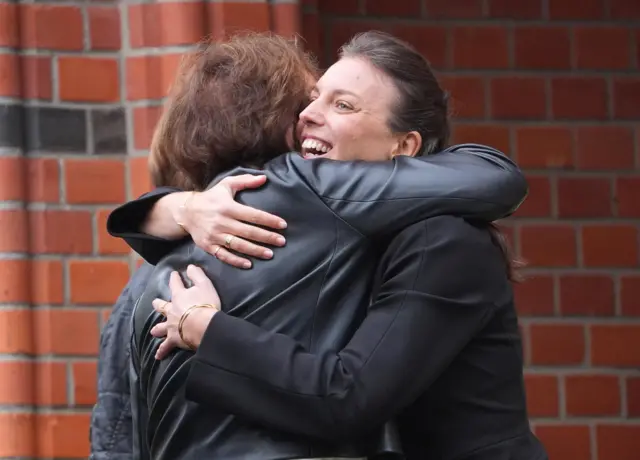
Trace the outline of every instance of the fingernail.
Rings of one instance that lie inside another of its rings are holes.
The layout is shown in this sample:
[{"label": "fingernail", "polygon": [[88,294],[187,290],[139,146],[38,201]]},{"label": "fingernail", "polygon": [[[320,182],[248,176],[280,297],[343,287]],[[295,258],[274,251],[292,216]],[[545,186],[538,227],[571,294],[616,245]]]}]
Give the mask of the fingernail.
[{"label": "fingernail", "polygon": [[273,252],[271,250],[267,249],[263,252],[263,255],[264,257],[269,259],[273,257]]},{"label": "fingernail", "polygon": [[251,263],[249,262],[244,262],[243,265],[244,268],[247,269],[251,268]]},{"label": "fingernail", "polygon": [[276,238],[276,243],[280,245],[284,245],[286,242],[285,238],[281,236],[280,236]]},{"label": "fingernail", "polygon": [[287,223],[284,221],[280,221],[279,223],[279,227],[282,229],[287,228]]}]

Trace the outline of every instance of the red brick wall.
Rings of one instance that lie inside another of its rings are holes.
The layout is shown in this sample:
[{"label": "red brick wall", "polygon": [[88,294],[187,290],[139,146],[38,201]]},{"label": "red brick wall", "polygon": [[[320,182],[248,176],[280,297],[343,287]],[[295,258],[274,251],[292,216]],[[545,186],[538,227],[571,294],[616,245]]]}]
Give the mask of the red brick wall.
[{"label": "red brick wall", "polygon": [[86,456],[88,416],[95,397],[95,366],[99,331],[135,262],[121,243],[109,238],[104,231],[105,216],[113,206],[148,189],[145,155],[153,125],[181,52],[206,33],[218,36],[236,28],[271,29],[287,34],[300,30],[310,48],[330,64],[339,45],[355,32],[372,28],[386,29],[412,42],[430,58],[453,95],[456,141],[486,142],[509,152],[529,172],[531,196],[508,226],[517,251],[529,261],[529,280],[517,289],[525,342],[530,412],[534,426],[555,460],[631,460],[640,449],[640,286],[638,224],[640,217],[640,125],[640,3],[636,0],[314,0],[267,2],[186,2],[137,4],[130,2],[41,2],[19,6],[5,1],[0,6],[0,457],[72,458]]}]

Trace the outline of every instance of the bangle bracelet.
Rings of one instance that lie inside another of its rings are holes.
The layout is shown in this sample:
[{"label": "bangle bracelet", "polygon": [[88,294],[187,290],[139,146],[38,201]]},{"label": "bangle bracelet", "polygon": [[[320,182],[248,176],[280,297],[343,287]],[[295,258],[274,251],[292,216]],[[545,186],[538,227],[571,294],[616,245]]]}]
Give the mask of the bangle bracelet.
[{"label": "bangle bracelet", "polygon": [[188,233],[185,227],[184,220],[184,216],[187,210],[187,206],[189,202],[195,194],[195,192],[187,192],[189,193],[182,204],[178,207],[179,211],[181,217],[180,220],[176,220],[176,224],[181,227],[184,231]]},{"label": "bangle bracelet", "polygon": [[220,309],[218,307],[211,304],[196,304],[189,307],[181,316],[178,323],[178,331],[180,339],[192,350],[195,350],[196,348],[192,343],[186,340],[183,334],[183,326],[185,321],[192,311],[197,308],[207,308],[214,309],[219,311]]}]

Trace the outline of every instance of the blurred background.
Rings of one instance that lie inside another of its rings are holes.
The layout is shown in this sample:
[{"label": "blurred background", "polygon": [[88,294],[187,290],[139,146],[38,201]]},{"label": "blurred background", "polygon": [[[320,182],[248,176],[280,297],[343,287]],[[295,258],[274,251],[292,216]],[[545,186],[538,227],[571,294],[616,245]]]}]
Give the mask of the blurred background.
[{"label": "blurred background", "polygon": [[205,35],[220,37],[239,29],[272,30],[285,35],[300,34],[325,66],[333,62],[337,47],[358,31],[385,29],[414,44],[433,64],[453,98],[454,141],[487,143],[508,153],[528,172],[531,195],[514,217],[504,222],[516,251],[528,261],[527,280],[516,289],[524,339],[529,412],[537,434],[546,445],[552,460],[637,460],[640,456],[640,150],[640,0],[372,0],[136,1],[84,0],[21,2],[0,1],[0,458],[82,458],[87,456],[90,412],[96,396],[96,364],[100,330],[137,260],[122,243],[106,235],[105,218],[113,207],[150,189],[146,161],[150,137],[181,54]]}]

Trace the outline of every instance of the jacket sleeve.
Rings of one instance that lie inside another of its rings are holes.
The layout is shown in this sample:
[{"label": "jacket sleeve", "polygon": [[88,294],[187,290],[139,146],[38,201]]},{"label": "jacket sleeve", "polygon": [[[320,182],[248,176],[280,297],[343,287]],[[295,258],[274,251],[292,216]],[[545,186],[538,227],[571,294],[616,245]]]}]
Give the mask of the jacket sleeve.
[{"label": "jacket sleeve", "polygon": [[310,353],[294,340],[286,336],[266,331],[245,320],[218,312],[213,318],[194,358],[186,389],[187,398],[198,403],[213,405],[240,416],[287,431],[320,438],[335,439],[357,435],[382,424],[414,401],[440,374],[492,315],[495,299],[505,295],[505,266],[487,232],[450,215],[432,218],[409,227],[395,238],[383,260],[388,259],[380,291],[367,316],[346,347],[338,352]]},{"label": "jacket sleeve", "polygon": [[154,265],[177,247],[184,243],[185,239],[169,240],[142,233],[140,229],[157,201],[168,194],[183,191],[172,187],[160,187],[120,206],[110,213],[107,222],[107,231],[112,236],[124,239],[127,244],[147,262]]},{"label": "jacket sleeve", "polygon": [[515,211],[529,193],[526,179],[514,162],[500,152],[490,147],[476,144],[461,144],[432,155],[416,158],[401,156],[392,161],[376,162],[343,162],[323,159],[305,160],[297,155],[288,156],[290,163],[311,187],[338,216],[364,235],[371,236],[396,233],[411,224],[430,217],[447,214],[483,221],[492,221],[506,217]]}]

